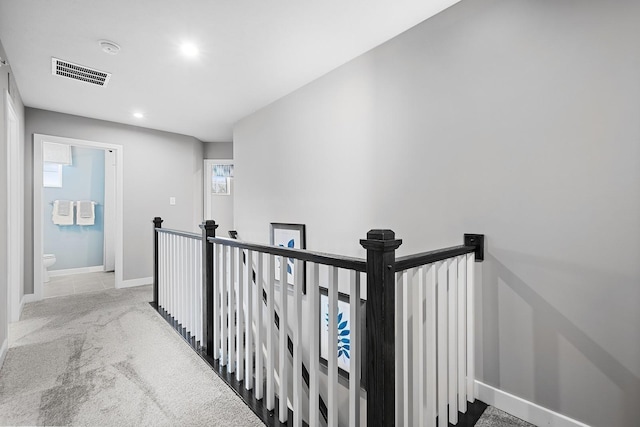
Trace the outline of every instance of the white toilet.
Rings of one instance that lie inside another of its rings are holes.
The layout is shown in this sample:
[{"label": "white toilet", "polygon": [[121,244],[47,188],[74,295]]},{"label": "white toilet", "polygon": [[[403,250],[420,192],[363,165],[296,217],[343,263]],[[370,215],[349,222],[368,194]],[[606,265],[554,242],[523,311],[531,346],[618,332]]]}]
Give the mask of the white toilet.
[{"label": "white toilet", "polygon": [[54,265],[56,261],[56,258],[54,254],[44,254],[43,259],[43,282],[49,282],[49,279],[48,268]]}]

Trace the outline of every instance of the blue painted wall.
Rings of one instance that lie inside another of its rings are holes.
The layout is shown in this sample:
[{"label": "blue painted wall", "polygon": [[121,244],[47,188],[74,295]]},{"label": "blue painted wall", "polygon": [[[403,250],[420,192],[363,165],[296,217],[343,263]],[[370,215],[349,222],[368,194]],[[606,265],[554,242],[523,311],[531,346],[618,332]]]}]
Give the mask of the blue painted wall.
[{"label": "blue painted wall", "polygon": [[[78,147],[72,147],[72,166],[63,166],[63,177],[62,188],[44,188],[43,194],[44,200],[44,253],[55,254],[57,260],[55,265],[49,270],[58,270],[97,266],[103,265],[104,239],[103,219],[104,205],[104,198],[105,156],[103,150]],[[54,200],[92,200],[98,203],[95,210],[96,216],[95,226],[62,226],[54,225],[51,219]]]}]

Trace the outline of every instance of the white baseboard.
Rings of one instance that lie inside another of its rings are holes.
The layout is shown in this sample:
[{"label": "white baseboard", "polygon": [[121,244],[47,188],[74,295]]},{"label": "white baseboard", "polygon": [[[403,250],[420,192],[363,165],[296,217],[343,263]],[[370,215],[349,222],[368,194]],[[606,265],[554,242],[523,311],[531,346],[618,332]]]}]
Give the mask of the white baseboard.
[{"label": "white baseboard", "polygon": [[68,275],[83,274],[97,272],[104,272],[104,265],[94,266],[78,268],[71,269],[57,270],[51,270],[48,272],[50,277]]},{"label": "white baseboard", "polygon": [[119,286],[116,285],[116,288],[126,288],[140,286],[153,284],[153,277],[147,277],[145,278],[131,279],[127,280],[123,280]]},{"label": "white baseboard", "polygon": [[25,294],[23,297],[23,304],[39,301],[42,299],[40,298],[39,298],[34,294]]},{"label": "white baseboard", "polygon": [[8,338],[6,338],[0,347],[0,369],[2,368],[8,349]]},{"label": "white baseboard", "polygon": [[521,398],[488,385],[476,380],[475,383],[475,392],[478,399],[488,404],[528,422],[540,427],[546,426],[557,427],[589,427],[588,425]]}]

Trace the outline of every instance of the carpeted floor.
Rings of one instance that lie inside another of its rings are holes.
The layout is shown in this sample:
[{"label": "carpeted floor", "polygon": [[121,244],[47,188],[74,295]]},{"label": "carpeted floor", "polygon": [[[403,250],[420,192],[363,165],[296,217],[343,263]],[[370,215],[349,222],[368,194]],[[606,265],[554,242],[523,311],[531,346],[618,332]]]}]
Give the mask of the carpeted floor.
[{"label": "carpeted floor", "polygon": [[[38,425],[155,426],[169,425],[182,426],[259,426],[264,425],[253,413],[184,342],[149,305],[151,286],[120,290],[109,290],[49,299],[25,306],[21,320],[10,326],[10,348],[0,374],[0,425]],[[532,427],[528,423],[489,406],[477,423],[476,427]]]},{"label": "carpeted floor", "polygon": [[475,427],[536,427],[531,424],[500,410],[494,407],[489,406],[475,425]]},{"label": "carpeted floor", "polygon": [[149,305],[151,286],[120,290],[110,290],[50,299],[26,305],[21,320],[10,326],[10,347],[0,374],[0,425],[28,425],[159,426],[163,425],[254,426],[263,425],[253,413],[183,341]]}]

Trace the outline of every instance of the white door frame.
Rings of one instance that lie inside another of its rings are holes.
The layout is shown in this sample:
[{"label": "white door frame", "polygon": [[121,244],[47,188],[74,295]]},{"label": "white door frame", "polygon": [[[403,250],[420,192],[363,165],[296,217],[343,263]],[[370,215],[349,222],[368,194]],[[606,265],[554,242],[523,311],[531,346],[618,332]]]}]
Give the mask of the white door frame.
[{"label": "white door frame", "polygon": [[116,153],[116,199],[115,278],[115,288],[121,288],[123,281],[123,174],[123,155],[124,147],[120,145],[48,135],[34,134],[34,145],[33,180],[34,210],[33,214],[34,226],[33,241],[34,253],[34,292],[36,301],[42,299],[43,295],[43,224],[44,217],[43,212],[43,171],[42,167],[43,157],[43,141],[97,149],[112,150]]},{"label": "white door frame", "polygon": [[116,223],[116,214],[115,207],[117,206],[116,195],[116,181],[115,177],[116,171],[115,166],[117,165],[116,154],[113,150],[105,150],[105,172],[104,177],[105,187],[104,191],[103,220],[104,241],[103,250],[103,261],[104,271],[115,271],[115,236],[113,233]]},{"label": "white door frame", "polygon": [[24,162],[20,158],[20,143],[19,118],[15,110],[10,94],[5,89],[5,119],[7,135],[7,199],[8,203],[7,216],[7,258],[8,322],[18,322],[21,311],[21,291],[24,287],[24,205],[23,179],[22,174]]}]

